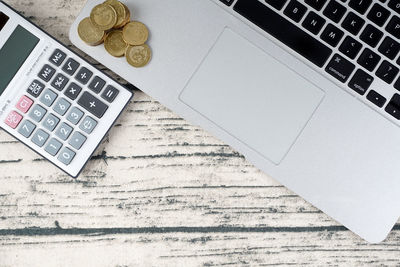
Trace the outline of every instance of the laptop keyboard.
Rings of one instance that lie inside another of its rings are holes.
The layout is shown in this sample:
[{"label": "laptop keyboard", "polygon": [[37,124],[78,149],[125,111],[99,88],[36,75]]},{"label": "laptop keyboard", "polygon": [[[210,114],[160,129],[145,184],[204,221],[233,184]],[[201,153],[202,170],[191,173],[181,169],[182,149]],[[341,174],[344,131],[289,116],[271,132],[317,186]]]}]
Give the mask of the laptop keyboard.
[{"label": "laptop keyboard", "polygon": [[[302,56],[327,74],[357,93],[377,108],[383,110],[400,121],[400,56],[400,0],[259,0],[219,0],[223,3]],[[372,84],[378,78],[393,89],[390,94],[375,91],[370,88]]]}]

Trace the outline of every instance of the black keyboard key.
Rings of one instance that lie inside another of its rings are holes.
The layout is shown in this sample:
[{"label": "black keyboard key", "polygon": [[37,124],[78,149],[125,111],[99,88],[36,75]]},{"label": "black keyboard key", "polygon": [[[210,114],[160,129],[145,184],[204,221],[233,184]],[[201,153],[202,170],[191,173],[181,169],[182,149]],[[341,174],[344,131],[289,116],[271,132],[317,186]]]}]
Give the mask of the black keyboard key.
[{"label": "black keyboard key", "polygon": [[342,18],[346,12],[346,8],[342,5],[337,2],[338,1],[332,0],[328,3],[328,4],[326,8],[324,9],[323,14],[330,19],[335,22],[338,23]]},{"label": "black keyboard key", "polygon": [[396,12],[400,14],[400,0],[390,0],[388,4],[389,8],[390,8]]},{"label": "black keyboard key", "polygon": [[327,1],[328,0],[305,0],[305,3],[310,6],[319,11],[321,10],[324,5]]},{"label": "black keyboard key", "polygon": [[287,0],[266,0],[266,3],[279,10],[281,10],[285,4],[286,4]]},{"label": "black keyboard key", "polygon": [[108,106],[104,103],[88,92],[84,92],[83,94],[78,101],[78,104],[94,115],[98,118],[100,118],[104,115],[108,108]]},{"label": "black keyboard key", "polygon": [[66,54],[60,50],[58,49],[56,49],[52,55],[49,60],[51,62],[57,66],[61,66],[62,62],[65,60],[66,56]]},{"label": "black keyboard key", "polygon": [[56,72],[56,70],[47,64],[46,64],[39,73],[38,76],[43,80],[46,82],[49,82]]},{"label": "black keyboard key", "polygon": [[372,72],[376,67],[381,59],[381,56],[380,56],[368,48],[366,48],[362,53],[359,58],[357,62],[362,66],[368,70]]},{"label": "black keyboard key", "polygon": [[360,69],[358,69],[350,81],[348,85],[352,89],[356,92],[361,95],[363,95],[367,92],[373,81],[374,80],[373,77],[364,71]]},{"label": "black keyboard key", "polygon": [[41,94],[44,89],[45,86],[40,82],[38,80],[34,80],[30,85],[27,90],[27,92],[31,95],[36,98],[37,97]]},{"label": "black keyboard key", "polygon": [[118,95],[119,94],[119,90],[114,87],[110,85],[108,85],[101,96],[104,99],[110,103],[112,103]]},{"label": "black keyboard key", "polygon": [[362,48],[362,44],[356,40],[349,36],[347,36],[344,40],[342,44],[340,45],[339,50],[341,52],[350,58],[353,59],[356,57]]},{"label": "black keyboard key", "polygon": [[296,22],[299,22],[305,14],[307,10],[306,6],[295,0],[291,0],[287,7],[285,8],[284,13],[286,15],[290,18]]},{"label": "black keyboard key", "polygon": [[326,21],[326,20],[314,12],[312,10],[307,16],[303,22],[302,25],[304,28],[308,30],[314,34],[318,34],[322,28]]},{"label": "black keyboard key", "polygon": [[284,18],[268,7],[257,0],[238,0],[233,9],[240,14],[289,47],[319,67],[323,67],[326,62],[332,53],[332,50],[322,43]]},{"label": "black keyboard key", "polygon": [[376,47],[376,46],[382,38],[383,34],[380,30],[377,29],[373,26],[369,24],[369,26],[368,24],[362,33],[361,32],[360,39],[372,47]]},{"label": "black keyboard key", "polygon": [[400,76],[394,84],[394,88],[398,90],[399,92],[400,90]]},{"label": "black keyboard key", "polygon": [[399,72],[399,68],[393,65],[389,62],[385,60],[384,60],[376,72],[376,75],[384,81],[389,84],[391,84]]},{"label": "black keyboard key", "polygon": [[374,4],[374,5],[370,11],[367,16],[367,18],[379,26],[383,26],[384,24],[387,20],[390,15],[390,11],[389,11],[380,5],[378,4]]},{"label": "black keyboard key", "polygon": [[80,64],[78,62],[71,58],[69,58],[63,67],[63,71],[69,75],[71,76],[75,74],[76,70],[79,68]]},{"label": "black keyboard key", "polygon": [[393,16],[389,22],[385,29],[391,34],[397,38],[400,39],[400,18],[396,16]]},{"label": "black keyboard key", "polygon": [[234,0],[220,0],[221,2],[228,6],[231,6],[233,4]]},{"label": "black keyboard key", "polygon": [[75,76],[76,80],[77,80],[83,84],[86,85],[92,76],[94,74],[91,71],[84,67],[82,67],[79,71],[77,75]]},{"label": "black keyboard key", "polygon": [[384,97],[380,94],[373,90],[371,90],[367,95],[367,99],[377,106],[381,108],[382,107],[383,107],[386,102],[386,98]]},{"label": "black keyboard key", "polygon": [[62,74],[60,73],[56,75],[56,76],[53,80],[51,84],[53,87],[59,91],[62,91],[65,87],[69,81],[69,79]]},{"label": "black keyboard key", "polygon": [[398,54],[400,50],[400,44],[396,41],[389,37],[386,37],[382,43],[379,47],[378,51],[390,59],[392,59],[393,60]]},{"label": "black keyboard key", "polygon": [[321,39],[325,41],[329,44],[335,48],[342,38],[344,34],[345,33],[332,24],[328,24],[324,31],[323,31],[321,35]]},{"label": "black keyboard key", "polygon": [[64,94],[69,98],[72,100],[75,100],[78,96],[82,90],[82,87],[73,82],[67,87],[67,88]]},{"label": "black keyboard key", "polygon": [[326,72],[328,73],[337,79],[341,82],[345,83],[348,79],[355,68],[355,65],[350,62],[338,54],[335,54],[329,63],[326,68]]},{"label": "black keyboard key", "polygon": [[365,14],[365,13],[371,4],[372,2],[372,0],[350,0],[349,5],[352,8],[361,14]]},{"label": "black keyboard key", "polygon": [[353,12],[349,12],[342,24],[342,27],[346,30],[355,35],[357,35],[360,31],[363,26],[364,26],[365,22],[365,21],[354,13]]},{"label": "black keyboard key", "polygon": [[385,111],[397,119],[400,120],[400,96],[399,94],[395,94],[392,98],[387,106],[386,105]]},{"label": "black keyboard key", "polygon": [[98,93],[102,90],[106,83],[104,80],[97,76],[95,76],[91,82],[88,87],[93,91],[93,92]]}]

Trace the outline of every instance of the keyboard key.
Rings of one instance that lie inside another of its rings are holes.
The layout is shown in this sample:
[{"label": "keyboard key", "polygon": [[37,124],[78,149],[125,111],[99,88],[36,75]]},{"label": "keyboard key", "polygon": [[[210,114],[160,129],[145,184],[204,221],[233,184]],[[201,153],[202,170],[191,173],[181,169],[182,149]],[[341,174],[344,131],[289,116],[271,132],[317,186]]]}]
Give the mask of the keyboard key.
[{"label": "keyboard key", "polygon": [[55,156],[58,153],[62,146],[62,143],[57,140],[58,139],[52,138],[48,143],[46,147],[45,146],[45,151],[51,155],[51,156]]},{"label": "keyboard key", "polygon": [[390,0],[388,4],[389,8],[390,8],[396,12],[400,14],[400,0]]},{"label": "keyboard key", "polygon": [[56,117],[56,116],[52,114],[48,114],[46,118],[43,123],[44,128],[51,132],[54,131],[54,130],[60,121],[60,119]]},{"label": "keyboard key", "polygon": [[319,67],[323,67],[326,62],[332,54],[332,50],[322,43],[284,18],[268,7],[257,0],[238,0],[234,6],[234,10],[255,24],[293,50]]},{"label": "keyboard key", "polygon": [[360,31],[363,26],[364,26],[365,22],[365,21],[354,13],[353,12],[349,12],[342,24],[342,27],[346,30],[353,34],[353,35],[357,35]]},{"label": "keyboard key", "polygon": [[363,32],[361,33],[360,38],[363,41],[368,44],[372,47],[376,47],[376,46],[382,38],[383,34],[380,30],[376,29],[375,27],[371,25],[367,25]]},{"label": "keyboard key", "polygon": [[68,86],[68,87],[64,93],[66,96],[72,100],[75,100],[78,96],[82,90],[82,87],[73,82]]},{"label": "keyboard key", "polygon": [[339,50],[341,52],[350,58],[353,59],[356,57],[362,48],[362,44],[351,37],[349,36],[347,36],[344,40],[342,44],[340,45]]},{"label": "keyboard key", "polygon": [[366,48],[362,53],[359,58],[357,62],[362,66],[368,70],[371,71],[373,71],[376,67],[381,59],[381,57],[377,54],[368,48]]},{"label": "keyboard key", "polygon": [[270,5],[278,10],[281,10],[285,4],[286,4],[287,0],[266,0],[266,3]]},{"label": "keyboard key", "polygon": [[18,102],[17,101],[16,108],[23,113],[27,113],[33,104],[33,101],[29,98],[26,96],[22,96]]},{"label": "keyboard key", "polygon": [[320,11],[327,1],[328,0],[305,0],[305,3],[317,10]]},{"label": "keyboard key", "polygon": [[388,62],[389,61],[384,60],[376,72],[376,75],[384,81],[389,84],[391,84],[399,72],[399,69],[395,66]]},{"label": "keyboard key", "polygon": [[69,165],[75,157],[76,153],[74,152],[70,149],[66,147],[64,147],[60,153],[59,157],[58,155],[58,160],[62,163],[66,165]]},{"label": "keyboard key", "polygon": [[78,62],[71,58],[70,57],[62,68],[64,72],[71,76],[75,74],[80,65]]},{"label": "keyboard key", "polygon": [[38,122],[42,121],[43,118],[47,112],[47,110],[46,109],[39,105],[35,105],[32,109],[29,114],[29,117],[33,119],[34,121]]},{"label": "keyboard key", "polygon": [[53,106],[53,110],[57,113],[62,116],[64,116],[66,112],[67,112],[71,105],[66,99],[62,98],[60,98],[56,103],[54,107]]},{"label": "keyboard key", "polygon": [[26,138],[29,138],[32,134],[36,127],[37,126],[28,120],[25,120],[21,125],[18,131],[20,134]]},{"label": "keyboard key", "polygon": [[386,27],[386,31],[387,31],[394,36],[399,39],[400,37],[400,18],[396,16],[393,16]]},{"label": "keyboard key", "polygon": [[231,6],[234,1],[235,0],[220,0],[220,2],[221,2],[228,6]]},{"label": "keyboard key", "polygon": [[86,141],[87,139],[84,135],[78,132],[74,132],[74,133],[69,141],[69,145],[71,145],[74,149],[78,150],[81,149],[81,148]]},{"label": "keyboard key", "polygon": [[308,30],[314,34],[318,34],[324,25],[326,21],[326,20],[314,12],[312,10],[307,16],[303,22],[302,25],[304,28]]},{"label": "keyboard key", "polygon": [[40,82],[38,80],[34,80],[28,88],[27,91],[29,94],[36,98],[40,95],[43,90],[45,86]]},{"label": "keyboard key", "polygon": [[107,102],[112,103],[118,95],[119,94],[119,90],[114,87],[110,85],[108,85],[101,96],[101,97],[107,101]]},{"label": "keyboard key", "polygon": [[59,127],[55,133],[55,135],[61,139],[61,140],[66,141],[69,137],[71,134],[73,130],[73,128],[67,124],[66,123],[62,123]]},{"label": "keyboard key", "polygon": [[65,87],[69,81],[69,79],[62,74],[59,73],[54,79],[51,84],[53,87],[59,91],[62,91]]},{"label": "keyboard key", "polygon": [[390,11],[389,11],[380,5],[378,4],[374,4],[374,5],[370,11],[367,16],[367,18],[379,26],[383,26],[384,24],[387,20],[390,14]]},{"label": "keyboard key", "polygon": [[47,140],[48,140],[49,136],[46,132],[40,129],[38,129],[34,134],[31,140],[32,140],[33,143],[40,147],[43,147]]},{"label": "keyboard key", "polygon": [[393,60],[398,54],[400,50],[400,44],[396,41],[389,37],[386,37],[380,46],[378,50],[381,53],[390,59],[392,59]]},{"label": "keyboard key", "polygon": [[65,60],[66,56],[66,54],[60,50],[58,49],[56,49],[52,55],[49,60],[51,62],[57,66],[61,66],[62,62]]},{"label": "keyboard key", "polygon": [[88,83],[93,74],[91,71],[84,67],[82,67],[79,71],[77,75],[75,76],[76,80],[77,80],[81,83],[85,85]]},{"label": "keyboard key", "polygon": [[386,98],[381,95],[375,91],[373,90],[371,90],[367,95],[367,99],[377,106],[381,108],[382,107],[383,107],[386,102]]},{"label": "keyboard key", "polygon": [[348,5],[359,13],[362,14],[364,14],[367,10],[371,4],[372,2],[372,0],[350,0],[349,4]]},{"label": "keyboard key", "polygon": [[285,12],[283,13],[296,22],[299,22],[305,14],[307,10],[306,6],[295,0],[291,0],[288,5],[284,11]]},{"label": "keyboard key", "polygon": [[373,77],[364,71],[360,69],[358,69],[352,78],[349,83],[349,87],[358,93],[358,94],[363,95],[367,92],[372,83],[374,79]]},{"label": "keyboard key", "polygon": [[97,121],[92,118],[88,116],[86,116],[84,120],[81,123],[79,127],[81,130],[88,134],[91,134],[97,125]]},{"label": "keyboard key", "polygon": [[52,106],[52,105],[57,98],[59,96],[56,93],[49,89],[46,89],[46,90],[42,96],[41,95],[40,101],[45,105],[48,107]]},{"label": "keyboard key", "polygon": [[107,110],[108,106],[88,92],[84,92],[83,94],[78,101],[78,104],[94,115],[98,118],[101,118]]},{"label": "keyboard key", "polygon": [[69,113],[67,117],[67,120],[72,123],[72,124],[77,125],[82,118],[84,114],[81,110],[75,107],[73,107]]},{"label": "keyboard key", "polygon": [[103,89],[106,83],[104,80],[97,76],[95,76],[89,85],[89,87],[93,92],[98,93]]},{"label": "keyboard key", "polygon": [[334,47],[336,47],[339,42],[342,38],[344,34],[344,32],[339,29],[335,26],[331,24],[328,24],[324,31],[323,31],[321,35],[321,39],[325,41],[329,44]]},{"label": "keyboard key", "polygon": [[47,64],[46,64],[39,73],[38,76],[40,78],[46,82],[49,82],[54,75],[56,71],[56,70]]},{"label": "keyboard key", "polygon": [[326,68],[326,72],[333,76],[335,78],[339,80],[340,82],[345,83],[348,79],[355,68],[355,65],[350,62],[338,54],[335,54],[329,63]]},{"label": "keyboard key", "polygon": [[400,120],[400,96],[399,94],[395,94],[392,98],[387,106],[386,105],[385,111],[397,119]]},{"label": "keyboard key", "polygon": [[14,129],[18,128],[17,127],[20,123],[23,118],[20,114],[15,111],[11,111],[7,117],[6,116],[5,122],[8,126]]},{"label": "keyboard key", "polygon": [[338,1],[332,0],[328,3],[328,4],[326,8],[324,9],[323,14],[330,19],[335,22],[338,23],[342,18],[346,12],[346,8],[342,5],[337,2]]}]

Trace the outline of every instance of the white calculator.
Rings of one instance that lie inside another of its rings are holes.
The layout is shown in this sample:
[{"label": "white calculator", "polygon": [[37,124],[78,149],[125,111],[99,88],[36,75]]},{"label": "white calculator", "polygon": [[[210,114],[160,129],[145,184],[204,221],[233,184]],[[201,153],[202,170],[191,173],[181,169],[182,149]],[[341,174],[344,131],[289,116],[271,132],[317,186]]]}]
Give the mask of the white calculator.
[{"label": "white calculator", "polygon": [[0,127],[73,177],[77,177],[93,153],[133,96],[133,93],[116,82],[94,67],[0,1]]}]

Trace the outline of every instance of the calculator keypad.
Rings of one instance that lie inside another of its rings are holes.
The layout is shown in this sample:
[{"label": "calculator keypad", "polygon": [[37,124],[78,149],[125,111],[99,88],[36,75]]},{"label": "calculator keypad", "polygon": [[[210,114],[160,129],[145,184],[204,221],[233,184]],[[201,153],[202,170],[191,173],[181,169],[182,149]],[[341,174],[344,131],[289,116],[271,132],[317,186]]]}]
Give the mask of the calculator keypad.
[{"label": "calculator keypad", "polygon": [[18,132],[26,138],[29,138],[32,134],[35,129],[36,129],[36,125],[30,121],[29,120],[25,120],[20,126]]},{"label": "calculator keypad", "polygon": [[48,107],[52,106],[55,100],[57,99],[58,95],[53,91],[49,89],[45,89],[47,90],[41,95],[40,100],[42,103]]},{"label": "calculator keypad", "polygon": [[60,98],[56,103],[53,108],[53,110],[57,113],[62,116],[66,114],[71,105],[66,99],[62,98]]},{"label": "calculator keypad", "polygon": [[37,122],[41,122],[43,118],[47,112],[47,110],[41,106],[39,105],[35,105],[30,112],[29,115],[30,118]]},{"label": "calculator keypad", "polygon": [[54,115],[53,114],[49,114],[46,118],[43,123],[44,128],[48,130],[49,132],[53,132],[56,127],[60,121],[60,119]]},{"label": "calculator keypad", "polygon": [[65,59],[67,55],[65,53],[58,49],[56,49],[52,55],[49,60],[51,62],[57,66],[61,66],[62,63]]},{"label": "calculator keypad", "polygon": [[44,147],[43,146],[49,137],[49,134],[44,131],[40,129],[38,129],[34,134],[32,138],[32,142],[38,146],[40,147]]},{"label": "calculator keypad", "polygon": [[28,88],[27,91],[30,94],[34,97],[36,98],[41,94],[44,89],[45,86],[40,82],[38,80],[34,80]]},{"label": "calculator keypad", "polygon": [[71,58],[69,58],[63,67],[63,71],[69,75],[71,76],[75,74],[80,65],[78,62]]},{"label": "calculator keypad", "polygon": [[23,113],[27,113],[33,104],[33,101],[29,98],[26,96],[22,96],[18,102],[16,108]]},{"label": "calculator keypad", "polygon": [[80,99],[78,100],[78,104],[94,115],[98,118],[101,118],[107,110],[108,108],[109,107],[97,98],[88,92],[84,92]]},{"label": "calculator keypad", "polygon": [[59,91],[62,91],[65,87],[69,81],[69,79],[65,76],[64,75],[59,73],[54,79],[51,85],[56,89]]},{"label": "calculator keypad", "polygon": [[69,98],[72,100],[75,100],[78,96],[82,90],[82,87],[73,82],[67,87],[67,88],[64,94]]},{"label": "calculator keypad", "polygon": [[93,72],[84,67],[82,67],[79,71],[75,78],[84,85],[86,85],[89,81],[91,78],[93,74]]}]

